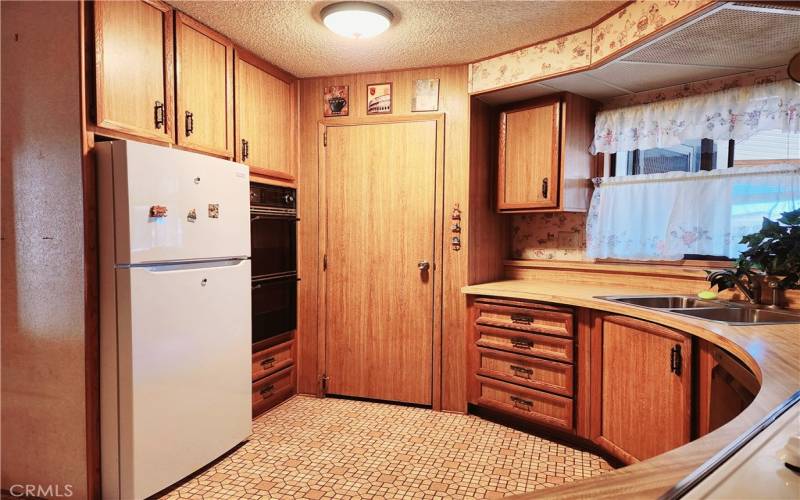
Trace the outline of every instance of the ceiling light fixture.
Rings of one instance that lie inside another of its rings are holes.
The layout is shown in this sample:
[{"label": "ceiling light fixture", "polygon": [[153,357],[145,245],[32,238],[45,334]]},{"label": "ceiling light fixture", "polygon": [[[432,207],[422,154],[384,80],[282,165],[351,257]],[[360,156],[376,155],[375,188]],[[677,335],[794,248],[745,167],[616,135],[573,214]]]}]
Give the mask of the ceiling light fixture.
[{"label": "ceiling light fixture", "polygon": [[344,36],[357,39],[373,37],[385,31],[390,25],[394,15],[387,9],[372,3],[352,1],[330,4],[321,10],[320,15],[325,26],[335,33]]}]

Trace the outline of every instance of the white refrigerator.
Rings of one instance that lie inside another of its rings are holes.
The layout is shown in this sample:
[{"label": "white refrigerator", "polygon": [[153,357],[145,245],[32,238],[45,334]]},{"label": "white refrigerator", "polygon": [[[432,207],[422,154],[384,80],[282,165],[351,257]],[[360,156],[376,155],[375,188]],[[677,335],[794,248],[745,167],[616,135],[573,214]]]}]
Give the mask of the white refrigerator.
[{"label": "white refrigerator", "polygon": [[129,141],[112,141],[97,144],[100,275],[101,454],[102,497],[111,499],[140,500],[161,490],[200,469],[249,437],[251,430],[251,328],[249,190],[248,168],[241,164],[181,150]]}]

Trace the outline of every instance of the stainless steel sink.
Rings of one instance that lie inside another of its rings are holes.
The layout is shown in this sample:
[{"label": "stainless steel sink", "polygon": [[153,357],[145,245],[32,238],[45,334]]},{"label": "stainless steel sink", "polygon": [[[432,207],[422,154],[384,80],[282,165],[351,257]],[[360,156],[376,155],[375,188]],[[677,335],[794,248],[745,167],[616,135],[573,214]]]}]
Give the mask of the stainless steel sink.
[{"label": "stainless steel sink", "polygon": [[742,325],[800,323],[800,313],[760,308],[756,306],[742,305],[720,300],[703,300],[692,296],[676,295],[638,295],[636,296],[598,296],[598,298],[666,312],[735,325]]},{"label": "stainless steel sink", "polygon": [[789,323],[800,323],[800,314],[764,309],[760,309],[749,307],[740,307],[734,306],[725,308],[670,311],[679,314],[693,317],[732,324],[766,324]]},{"label": "stainless steel sink", "polygon": [[720,303],[706,300],[702,300],[692,296],[680,296],[676,295],[662,296],[657,296],[610,296],[596,297],[608,300],[650,308],[661,309],[676,309],[695,308],[722,307]]}]

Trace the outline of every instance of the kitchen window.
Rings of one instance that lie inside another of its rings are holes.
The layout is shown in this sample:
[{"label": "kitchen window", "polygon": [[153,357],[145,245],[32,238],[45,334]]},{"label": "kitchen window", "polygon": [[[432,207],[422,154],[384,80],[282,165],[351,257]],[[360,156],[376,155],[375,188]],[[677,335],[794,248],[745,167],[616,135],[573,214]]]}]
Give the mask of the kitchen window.
[{"label": "kitchen window", "polygon": [[587,253],[588,257],[640,260],[678,260],[693,256],[737,257],[743,246],[739,244],[742,236],[759,230],[764,217],[775,219],[783,212],[800,209],[800,87],[788,80],[750,87],[730,89],[716,93],[598,112],[592,151],[606,153],[606,177],[598,179],[587,219]]},{"label": "kitchen window", "polygon": [[612,153],[609,157],[607,169],[608,175],[614,177],[618,176],[660,173],[675,171],[694,172],[742,166],[766,165],[778,162],[800,163],[800,133],[787,133],[780,130],[761,131],[746,139],[740,140],[731,139],[726,140],[699,139],[686,141],[676,146]]}]

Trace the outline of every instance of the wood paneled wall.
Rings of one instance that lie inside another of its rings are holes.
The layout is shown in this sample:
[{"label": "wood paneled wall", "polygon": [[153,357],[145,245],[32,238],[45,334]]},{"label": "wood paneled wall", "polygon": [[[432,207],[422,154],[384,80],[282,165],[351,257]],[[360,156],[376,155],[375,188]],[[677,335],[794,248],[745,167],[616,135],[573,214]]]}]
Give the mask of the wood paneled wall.
[{"label": "wood paneled wall", "polygon": [[89,457],[92,453],[87,448],[87,419],[93,418],[87,410],[86,381],[95,375],[86,373],[87,304],[90,298],[85,257],[92,254],[85,241],[81,122],[80,13],[79,2],[4,2],[0,5],[2,24],[2,425],[2,489],[18,484],[42,485],[65,494],[69,484],[72,498],[90,498],[87,480]]},{"label": "wood paneled wall", "polygon": [[[341,120],[368,120],[382,117],[366,115],[366,85],[372,83],[393,82],[393,116],[415,115],[411,110],[414,80],[419,79],[440,78],[439,108],[437,112],[445,114],[445,158],[444,207],[445,213],[443,273],[442,394],[442,410],[466,412],[465,323],[466,299],[459,289],[467,283],[469,206],[469,101],[467,93],[467,66],[455,66],[337,76],[302,80],[300,84],[300,118],[298,182],[299,223],[298,270],[300,275],[298,313],[298,389],[300,393],[314,394],[318,392],[318,371],[324,361],[318,355],[317,307],[320,264],[318,256],[319,215],[318,204],[318,122],[323,119],[323,87],[334,85],[349,85],[350,116]],[[460,252],[450,249],[450,215],[456,203],[461,207],[462,243]]]}]

